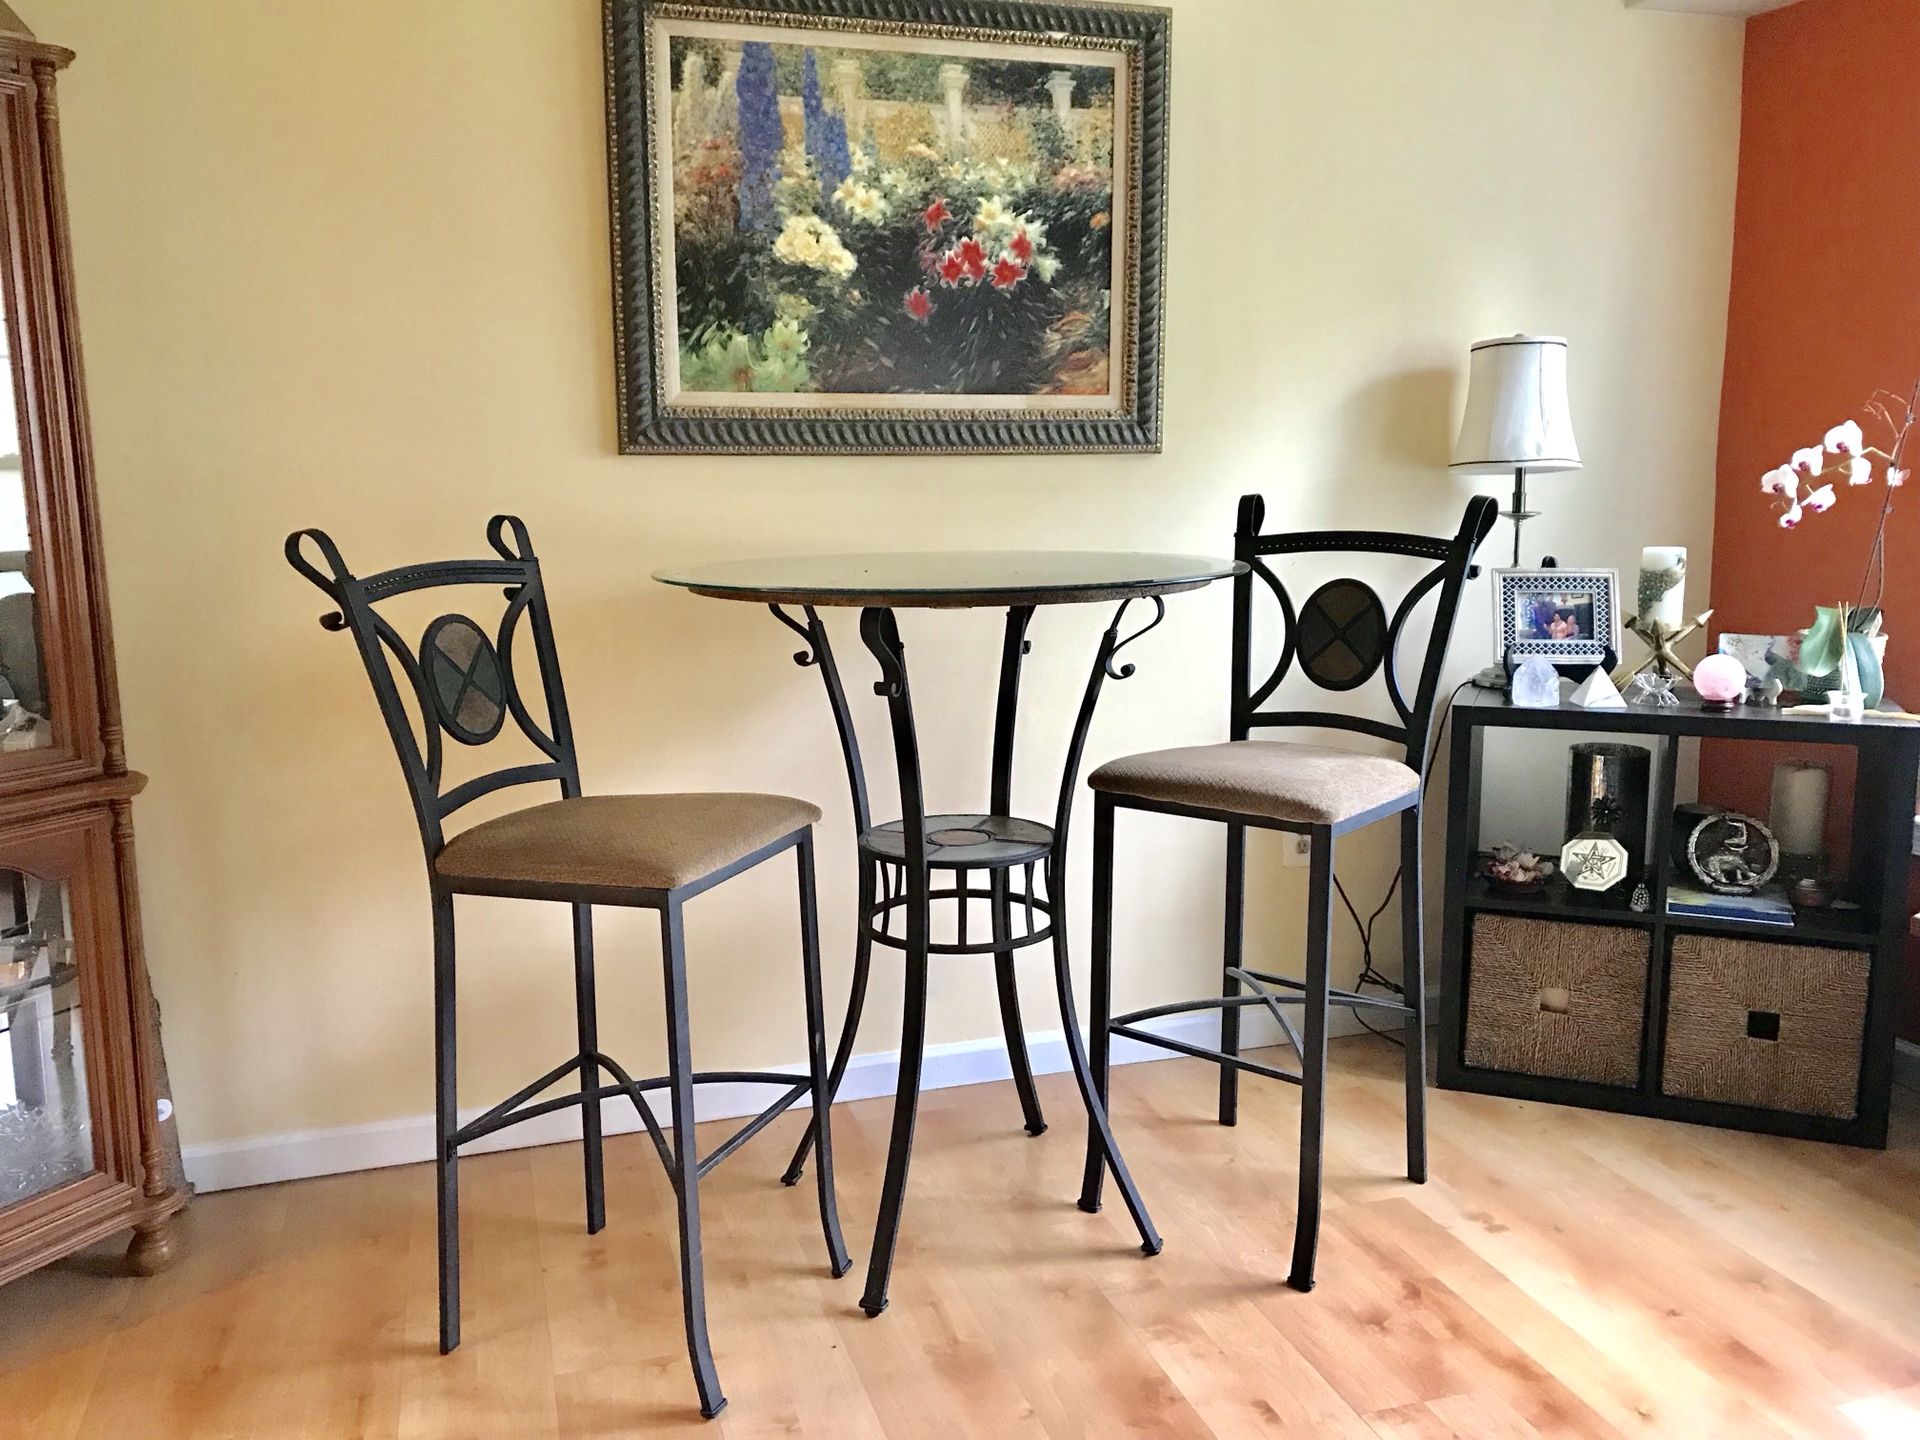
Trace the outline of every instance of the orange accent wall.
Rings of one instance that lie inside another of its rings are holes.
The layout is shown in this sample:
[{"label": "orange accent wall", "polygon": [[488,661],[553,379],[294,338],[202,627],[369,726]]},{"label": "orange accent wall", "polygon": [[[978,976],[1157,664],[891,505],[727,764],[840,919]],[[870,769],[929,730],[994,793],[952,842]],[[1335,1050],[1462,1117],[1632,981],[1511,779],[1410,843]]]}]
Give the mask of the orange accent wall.
[{"label": "orange accent wall", "polygon": [[[1712,589],[1715,631],[1787,633],[1810,622],[1814,605],[1856,598],[1884,490],[1841,488],[1837,507],[1786,532],[1758,486],[1760,476],[1849,416],[1878,388],[1907,389],[1920,371],[1920,0],[1804,0],[1747,23],[1740,167],[1718,466]],[[1920,477],[1896,494],[1887,547],[1888,693],[1910,708],[1920,708]],[[1765,815],[1772,767],[1722,750],[1703,756],[1702,792],[1718,802]],[[1920,1039],[1920,957],[1910,945],[1901,1034]],[[1920,890],[1907,895],[1908,912],[1920,908]]]}]

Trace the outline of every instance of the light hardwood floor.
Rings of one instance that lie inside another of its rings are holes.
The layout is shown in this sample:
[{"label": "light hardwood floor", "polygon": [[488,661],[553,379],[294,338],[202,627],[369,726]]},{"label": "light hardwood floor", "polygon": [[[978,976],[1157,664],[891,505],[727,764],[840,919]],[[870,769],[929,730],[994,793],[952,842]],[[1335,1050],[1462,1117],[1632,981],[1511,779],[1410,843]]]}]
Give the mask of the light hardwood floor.
[{"label": "light hardwood floor", "polygon": [[180,1265],[152,1281],[107,1278],[113,1250],[81,1257],[0,1290],[0,1434],[32,1440],[168,1440],[179,1437],[579,1440],[654,1435],[1114,1440],[1118,1437],[1913,1436],[1920,1427],[1920,1097],[1903,1093],[1889,1152],[1864,1152],[1482,1097],[1432,1094],[1432,1183],[1403,1181],[1396,1049],[1364,1037],[1335,1043],[1320,1284],[1310,1296],[1287,1290],[1298,1092],[1250,1078],[1237,1131],[1212,1123],[1213,1072],[1192,1060],[1130,1066],[1115,1072],[1119,1132],[1168,1245],[1157,1260],[1140,1256],[1121,1206],[1091,1218],[1074,1209],[1083,1132],[1065,1076],[1041,1081],[1054,1129],[1029,1140],[1007,1084],[928,1095],[890,1311],[870,1321],[856,1309],[886,1135],[886,1102],[852,1103],[835,1112],[841,1200],[856,1272],[828,1280],[810,1190],[776,1183],[799,1118],[789,1118],[710,1177],[705,1192],[712,1334],[730,1408],[710,1426],[696,1417],[680,1327],[669,1191],[643,1136],[609,1142],[609,1228],[584,1234],[577,1148],[522,1151],[464,1162],[466,1342],[451,1358],[436,1355],[430,1174],[419,1166],[204,1197],[190,1213]]}]

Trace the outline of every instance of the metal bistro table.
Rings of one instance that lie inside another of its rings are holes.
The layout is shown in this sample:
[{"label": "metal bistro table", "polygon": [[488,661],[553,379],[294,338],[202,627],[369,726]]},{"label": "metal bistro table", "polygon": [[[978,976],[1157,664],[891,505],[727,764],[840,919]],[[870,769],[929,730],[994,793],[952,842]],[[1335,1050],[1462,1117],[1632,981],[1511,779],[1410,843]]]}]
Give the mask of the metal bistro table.
[{"label": "metal bistro table", "polygon": [[[1162,1244],[1115,1144],[1101,1103],[1107,1076],[1092,1072],[1076,1018],[1068,961],[1064,880],[1070,814],[1086,736],[1104,681],[1127,679],[1135,667],[1115,664],[1119,652],[1162,621],[1166,594],[1197,589],[1240,568],[1233,560],[1174,554],[1009,551],[870,554],[731,561],[662,570],[653,578],[707,597],[761,603],[807,643],[794,662],[820,670],[847,769],[859,852],[857,945],[847,1016],[830,1071],[829,1092],[837,1092],[855,1044],[875,944],[905,953],[905,992],[899,1072],[887,1168],[862,1308],[872,1317],[884,1310],[905,1192],[921,1079],[930,955],[993,955],[1009,1057],[1028,1132],[1037,1136],[1046,1129],[1025,1046],[1013,960],[1019,948],[1050,941],[1064,1033],[1079,1089],[1105,1157],[1150,1256]],[[895,614],[899,608],[1006,608],[986,813],[927,815],[905,652]],[[1011,814],[1012,770],[1021,671],[1030,621],[1037,606],[1105,602],[1118,605],[1100,642],[1074,725],[1051,826]],[[858,607],[861,638],[880,666],[874,692],[888,701],[903,819],[873,824],[858,740],[820,609]],[[936,943],[929,934],[934,901],[952,902],[956,940]],[[976,899],[990,905],[990,935],[968,937],[967,909]],[[1123,635],[1125,613],[1137,600],[1151,601],[1152,617]],[[783,1180],[797,1182],[809,1151],[804,1139]],[[953,882],[934,888],[935,871]]]}]

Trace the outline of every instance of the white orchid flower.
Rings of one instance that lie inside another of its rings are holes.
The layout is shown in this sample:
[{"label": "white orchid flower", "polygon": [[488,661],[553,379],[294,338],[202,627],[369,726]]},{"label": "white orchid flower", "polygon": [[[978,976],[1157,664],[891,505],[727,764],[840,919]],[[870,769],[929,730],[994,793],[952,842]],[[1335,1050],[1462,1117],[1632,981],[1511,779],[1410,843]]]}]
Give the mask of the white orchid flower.
[{"label": "white orchid flower", "polygon": [[1798,525],[1802,517],[1802,508],[1798,503],[1794,503],[1780,516],[1779,524],[1782,529],[1792,529]]},{"label": "white orchid flower", "polygon": [[1798,490],[1798,480],[1796,472],[1792,466],[1782,466],[1764,474],[1759,485],[1763,494],[1792,495]]},{"label": "white orchid flower", "polygon": [[1828,484],[1820,487],[1806,496],[1804,503],[1806,508],[1816,513],[1823,513],[1832,508],[1837,498],[1832,485]]},{"label": "white orchid flower", "polygon": [[1886,483],[1889,489],[1902,487],[1911,472],[1905,469],[1890,468],[1886,475]]},{"label": "white orchid flower", "polygon": [[1854,486],[1862,486],[1870,484],[1873,478],[1871,461],[1864,457],[1856,457],[1848,463],[1848,484]]},{"label": "white orchid flower", "polygon": [[1846,455],[1858,455],[1864,444],[1864,435],[1861,427],[1857,422],[1850,420],[1828,431],[1823,442],[1825,449],[1835,454]]},{"label": "white orchid flower", "polygon": [[1793,470],[1809,477],[1820,475],[1825,466],[1825,452],[1823,448],[1816,446],[1801,449],[1795,452],[1790,463]]}]

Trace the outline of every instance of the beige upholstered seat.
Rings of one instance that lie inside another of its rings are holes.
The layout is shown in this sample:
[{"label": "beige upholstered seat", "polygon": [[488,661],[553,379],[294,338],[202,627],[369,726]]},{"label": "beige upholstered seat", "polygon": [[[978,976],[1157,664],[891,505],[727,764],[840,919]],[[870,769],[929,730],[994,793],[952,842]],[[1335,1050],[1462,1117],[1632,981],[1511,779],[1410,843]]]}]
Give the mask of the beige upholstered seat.
[{"label": "beige upholstered seat", "polygon": [[694,793],[686,794],[590,796],[553,801],[484,822],[448,840],[435,861],[435,871],[457,889],[462,883],[670,890],[702,878],[821,818],[818,807],[796,798],[756,793]]},{"label": "beige upholstered seat", "polygon": [[1277,741],[1249,740],[1148,752],[1120,758],[1097,768],[1088,779],[1092,789],[1156,801],[1302,824],[1334,825],[1413,794],[1420,784],[1418,773],[1401,761],[1334,748]]}]

